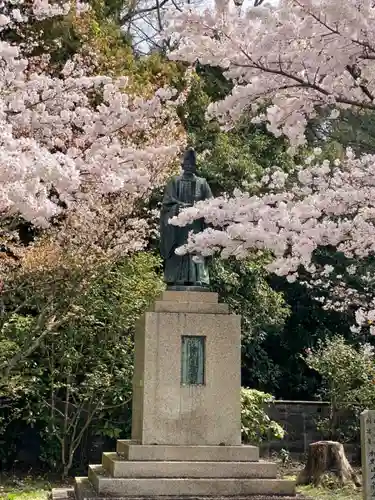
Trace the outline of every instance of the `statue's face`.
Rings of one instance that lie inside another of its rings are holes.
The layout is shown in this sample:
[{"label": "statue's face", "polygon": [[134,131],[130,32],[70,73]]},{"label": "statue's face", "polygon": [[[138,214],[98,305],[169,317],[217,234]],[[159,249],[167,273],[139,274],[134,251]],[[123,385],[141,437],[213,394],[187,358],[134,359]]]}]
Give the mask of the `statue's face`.
[{"label": "statue's face", "polygon": [[195,173],[196,171],[196,166],[188,161],[186,160],[184,160],[182,164],[182,168],[184,172],[189,173]]}]

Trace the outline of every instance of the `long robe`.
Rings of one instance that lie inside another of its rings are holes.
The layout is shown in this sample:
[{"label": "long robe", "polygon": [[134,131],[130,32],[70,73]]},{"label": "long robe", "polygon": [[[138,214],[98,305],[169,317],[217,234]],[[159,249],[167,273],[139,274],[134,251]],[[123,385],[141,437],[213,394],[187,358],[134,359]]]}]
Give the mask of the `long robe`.
[{"label": "long robe", "polygon": [[194,202],[207,199],[213,196],[206,179],[189,174],[185,174],[172,178],[168,183],[165,189],[160,218],[160,251],[165,263],[164,270],[164,278],[167,285],[194,286],[209,286],[209,275],[206,261],[202,262],[194,262],[193,256],[188,254],[182,256],[176,255],[175,250],[186,242],[190,231],[197,233],[205,229],[205,225],[203,219],[197,220],[187,226],[183,227],[173,226],[167,222],[179,213],[180,209],[188,205],[192,206]]}]

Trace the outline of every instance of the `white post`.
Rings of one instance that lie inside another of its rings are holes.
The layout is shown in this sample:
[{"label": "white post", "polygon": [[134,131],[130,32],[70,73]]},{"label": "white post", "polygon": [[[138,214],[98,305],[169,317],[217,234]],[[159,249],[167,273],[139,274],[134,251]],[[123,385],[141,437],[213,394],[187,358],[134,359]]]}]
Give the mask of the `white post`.
[{"label": "white post", "polygon": [[360,419],[361,425],[361,456],[362,466],[363,488],[363,500],[375,500],[375,410],[365,410],[361,415]]}]

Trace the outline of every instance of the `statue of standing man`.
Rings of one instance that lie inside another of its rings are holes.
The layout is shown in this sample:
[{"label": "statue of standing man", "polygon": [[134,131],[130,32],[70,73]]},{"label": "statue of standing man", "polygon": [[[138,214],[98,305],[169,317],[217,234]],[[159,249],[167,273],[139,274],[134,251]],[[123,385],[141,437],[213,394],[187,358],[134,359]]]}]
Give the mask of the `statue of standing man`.
[{"label": "statue of standing man", "polygon": [[160,218],[160,251],[165,263],[164,270],[164,279],[169,289],[207,289],[209,285],[209,276],[206,258],[196,262],[191,254],[179,255],[175,254],[176,249],[187,242],[189,232],[202,232],[206,227],[203,219],[196,220],[191,224],[184,227],[180,227],[169,224],[169,220],[178,214],[181,209],[192,206],[198,201],[212,197],[211,190],[206,179],[196,176],[196,155],[193,149],[185,150],[182,166],[183,171],[182,175],[173,177],[168,183],[165,189]]}]

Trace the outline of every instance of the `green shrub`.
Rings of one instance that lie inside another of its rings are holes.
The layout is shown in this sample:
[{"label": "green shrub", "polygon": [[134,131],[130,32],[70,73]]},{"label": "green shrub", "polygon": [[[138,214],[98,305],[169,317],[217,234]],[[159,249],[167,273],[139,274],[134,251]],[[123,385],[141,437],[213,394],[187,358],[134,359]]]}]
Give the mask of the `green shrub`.
[{"label": "green shrub", "polygon": [[[319,373],[322,379],[322,387],[317,395],[323,400],[330,401],[330,413],[327,418],[321,419],[317,422],[319,430],[323,433],[325,438],[343,441],[350,441],[359,437],[359,415],[365,408],[373,408],[375,404],[375,369],[373,348],[369,345],[363,345],[358,349],[351,345],[341,336],[336,336],[331,339],[319,343],[316,349],[307,351],[305,361],[309,367]],[[353,418],[346,416],[343,422],[339,415],[343,410],[351,413]]]},{"label": "green shrub", "polygon": [[242,388],[241,391],[241,429],[243,442],[260,445],[258,444],[267,439],[282,439],[286,433],[281,426],[276,422],[270,419],[265,410],[266,406],[275,399],[271,395],[254,389]]},{"label": "green shrub", "polygon": [[[65,477],[75,464],[78,450],[83,444],[87,435],[98,435],[110,438],[127,437],[130,419],[130,407],[133,367],[133,334],[136,321],[164,287],[158,271],[161,261],[150,253],[142,252],[120,262],[108,263],[90,275],[85,268],[75,268],[73,264],[64,267],[59,261],[50,267],[32,268],[20,276],[23,288],[8,296],[9,319],[0,327],[0,365],[9,357],[24,353],[35,338],[41,339],[36,348],[28,355],[20,356],[0,386],[0,397],[6,398],[10,406],[6,420],[0,418],[0,438],[7,449],[7,426],[16,420],[39,429],[42,440],[42,450],[39,458],[55,470],[61,470]],[[43,324],[39,317],[52,311],[57,318],[66,317],[53,332],[44,335]],[[25,303],[20,291],[28,295],[28,308],[24,311],[18,306]],[[74,283],[87,283],[78,293],[73,293]],[[57,284],[51,285],[53,276]],[[0,456],[4,461],[8,457]]]}]

